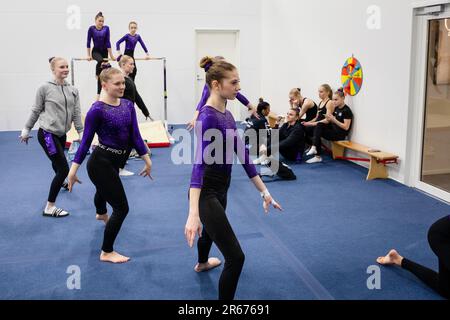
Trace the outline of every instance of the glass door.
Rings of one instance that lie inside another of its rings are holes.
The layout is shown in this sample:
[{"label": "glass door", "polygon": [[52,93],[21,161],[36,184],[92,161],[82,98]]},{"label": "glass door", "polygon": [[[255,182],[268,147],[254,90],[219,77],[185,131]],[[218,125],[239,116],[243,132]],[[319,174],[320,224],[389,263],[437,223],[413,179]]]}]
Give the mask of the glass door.
[{"label": "glass door", "polygon": [[450,18],[440,18],[428,20],[428,40],[427,69],[424,113],[423,126],[423,137],[421,171],[421,182],[450,194]]}]

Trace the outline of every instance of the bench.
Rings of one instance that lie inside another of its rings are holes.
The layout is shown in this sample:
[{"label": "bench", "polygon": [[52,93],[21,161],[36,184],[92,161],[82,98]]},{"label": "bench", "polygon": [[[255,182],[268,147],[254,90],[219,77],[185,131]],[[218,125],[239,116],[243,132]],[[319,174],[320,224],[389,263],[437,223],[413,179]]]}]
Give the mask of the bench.
[{"label": "bench", "polygon": [[[398,156],[390,153],[378,151],[363,145],[349,141],[333,141],[332,144],[332,151],[333,159],[349,160],[354,161],[361,161],[370,162],[369,172],[366,180],[383,179],[388,179],[388,173],[386,168],[386,164],[398,163]],[[370,157],[369,159],[356,158],[344,157],[345,149],[348,149],[362,153]]]}]

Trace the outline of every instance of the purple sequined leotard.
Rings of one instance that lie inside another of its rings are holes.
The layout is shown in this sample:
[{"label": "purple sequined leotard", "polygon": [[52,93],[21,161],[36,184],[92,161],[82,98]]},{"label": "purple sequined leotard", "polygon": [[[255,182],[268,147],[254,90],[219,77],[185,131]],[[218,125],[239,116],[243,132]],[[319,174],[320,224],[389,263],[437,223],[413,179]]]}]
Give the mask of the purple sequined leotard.
[{"label": "purple sequined leotard", "polygon": [[111,48],[110,37],[110,30],[108,26],[103,26],[101,30],[98,30],[95,26],[91,26],[88,31],[87,42],[87,48],[91,48],[91,42],[93,39],[94,45],[94,47],[101,50],[106,50],[110,48]]},{"label": "purple sequined leotard", "polygon": [[80,164],[84,161],[95,134],[96,132],[101,144],[115,149],[126,150],[133,146],[141,157],[147,153],[147,148],[140,134],[138,126],[135,108],[133,102],[121,98],[119,106],[112,106],[99,101],[94,103],[87,114],[85,122],[85,127],[82,141],[73,162]]},{"label": "purple sequined leotard", "polygon": [[[205,166],[209,166],[216,170],[218,170],[227,174],[231,174],[234,157],[234,153],[236,153],[247,174],[250,179],[258,175],[255,167],[251,162],[248,151],[245,147],[241,139],[238,135],[235,121],[230,111],[226,110],[224,114],[208,105],[201,108],[196,127],[197,147],[194,166],[192,173],[190,187],[192,188],[201,189],[203,184],[203,177]],[[216,139],[222,139],[222,143],[223,149],[216,152],[211,152],[214,146],[220,145]],[[204,140],[211,140],[208,134],[212,135],[216,138],[214,142]],[[214,153],[215,157],[208,157]],[[218,152],[223,152],[219,156]],[[227,140],[229,144],[227,149]]]},{"label": "purple sequined leotard", "polygon": [[148,53],[148,50],[139,34],[137,34],[133,36],[131,34],[127,34],[119,40],[116,44],[116,50],[119,51],[120,49],[120,44],[125,41],[125,51],[134,51],[136,46],[138,42],[140,43],[145,53]]}]

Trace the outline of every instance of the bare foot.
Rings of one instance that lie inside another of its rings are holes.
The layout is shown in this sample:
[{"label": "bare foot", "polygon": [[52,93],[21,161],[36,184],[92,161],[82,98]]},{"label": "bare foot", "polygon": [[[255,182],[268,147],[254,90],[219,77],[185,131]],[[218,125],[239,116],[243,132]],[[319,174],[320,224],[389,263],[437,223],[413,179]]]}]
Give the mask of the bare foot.
[{"label": "bare foot", "polygon": [[119,254],[116,252],[106,253],[102,251],[100,256],[100,260],[104,262],[109,262],[117,264],[129,262],[130,258]]},{"label": "bare foot", "polygon": [[399,255],[399,254],[396,250],[392,250],[384,257],[379,257],[377,260],[378,263],[382,265],[394,265],[401,266],[401,265],[403,258],[403,257]]},{"label": "bare foot", "polygon": [[194,268],[194,270],[199,273],[209,271],[220,266],[222,262],[217,258],[209,258],[209,259],[207,263],[200,264],[199,262]]},{"label": "bare foot", "polygon": [[109,218],[108,214],[101,215],[97,214],[96,216],[96,220],[100,221],[104,221],[105,225],[108,223],[109,219]]}]

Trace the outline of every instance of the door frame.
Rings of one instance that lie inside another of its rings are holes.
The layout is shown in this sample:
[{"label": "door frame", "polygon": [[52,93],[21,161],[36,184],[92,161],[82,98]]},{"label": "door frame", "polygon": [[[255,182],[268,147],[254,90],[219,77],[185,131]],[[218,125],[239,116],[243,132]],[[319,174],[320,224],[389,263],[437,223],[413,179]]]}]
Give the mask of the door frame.
[{"label": "door frame", "polygon": [[[413,16],[411,66],[410,88],[408,122],[408,128],[406,152],[406,185],[416,188],[441,200],[450,203],[450,193],[421,181],[422,171],[425,108],[428,64],[429,34],[428,26],[430,20],[450,18],[450,6],[448,1],[422,1],[413,5]],[[427,6],[440,5],[446,5],[445,11],[438,15],[416,16],[416,11]]]},{"label": "door frame", "polygon": [[[194,28],[194,57],[198,58],[198,39],[197,35],[203,33],[214,33],[218,34],[223,33],[234,33],[236,38],[236,48],[235,46],[236,54],[236,60],[235,65],[239,71],[240,65],[240,61],[241,57],[240,52],[240,30],[236,28],[225,29],[217,28]],[[197,73],[198,61],[194,61],[194,73],[193,77],[195,80],[195,96],[194,98],[196,107],[200,97],[197,97],[197,93],[200,92],[199,83],[197,80]],[[241,113],[239,108],[235,105],[231,111],[237,122],[241,118],[240,115]]]}]

